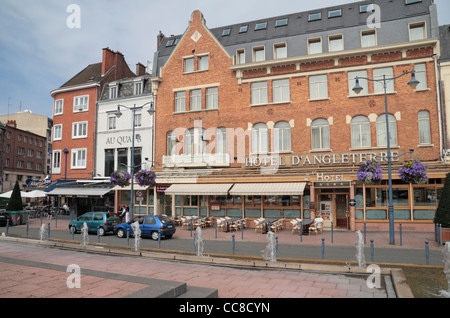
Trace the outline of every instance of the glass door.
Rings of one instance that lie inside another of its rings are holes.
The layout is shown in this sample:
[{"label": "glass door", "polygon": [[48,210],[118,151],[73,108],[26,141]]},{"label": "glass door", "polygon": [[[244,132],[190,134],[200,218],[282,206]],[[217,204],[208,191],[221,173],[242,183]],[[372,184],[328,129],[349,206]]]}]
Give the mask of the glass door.
[{"label": "glass door", "polygon": [[336,227],[337,228],[339,228],[348,229],[349,221],[348,194],[335,194],[334,200],[335,202]]}]

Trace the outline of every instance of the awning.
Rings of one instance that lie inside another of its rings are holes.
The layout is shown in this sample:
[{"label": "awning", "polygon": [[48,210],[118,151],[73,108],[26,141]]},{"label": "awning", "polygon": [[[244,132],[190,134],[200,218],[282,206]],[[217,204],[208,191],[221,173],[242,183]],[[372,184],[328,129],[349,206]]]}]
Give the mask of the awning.
[{"label": "awning", "polygon": [[[141,186],[138,184],[134,184],[133,187],[133,191],[145,191],[150,187],[148,186]],[[119,186],[116,186],[110,190],[131,191],[131,185],[128,186],[123,187]]]},{"label": "awning", "polygon": [[228,191],[234,184],[174,184],[165,191],[165,195],[228,195]]},{"label": "awning", "polygon": [[103,196],[108,193],[113,189],[109,188],[89,188],[69,187],[60,187],[62,188],[57,188],[54,190],[50,192],[48,192],[48,195],[53,196],[58,196],[79,197],[84,197]]},{"label": "awning", "polygon": [[233,188],[229,191],[231,195],[303,195],[306,183],[245,183],[243,184],[235,184]]}]

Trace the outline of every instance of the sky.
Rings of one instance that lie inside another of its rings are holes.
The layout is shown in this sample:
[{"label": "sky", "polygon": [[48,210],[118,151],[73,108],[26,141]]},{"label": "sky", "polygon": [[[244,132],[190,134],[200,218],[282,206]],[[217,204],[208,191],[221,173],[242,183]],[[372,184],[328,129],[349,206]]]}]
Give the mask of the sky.
[{"label": "sky", "polygon": [[[156,38],[160,30],[167,36],[183,34],[187,27],[192,12],[198,9],[204,14],[207,27],[212,28],[287,14],[354,2],[357,0],[322,0],[318,1],[300,0],[125,0],[0,0],[0,114],[4,115],[30,109],[33,113],[52,117],[53,100],[50,95],[51,91],[58,88],[88,65],[101,62],[103,48],[108,47],[123,54],[132,71],[135,71],[135,65],[139,62],[145,65],[153,60],[153,56],[156,49]],[[450,0],[435,0],[438,10],[439,25],[450,24]]]}]

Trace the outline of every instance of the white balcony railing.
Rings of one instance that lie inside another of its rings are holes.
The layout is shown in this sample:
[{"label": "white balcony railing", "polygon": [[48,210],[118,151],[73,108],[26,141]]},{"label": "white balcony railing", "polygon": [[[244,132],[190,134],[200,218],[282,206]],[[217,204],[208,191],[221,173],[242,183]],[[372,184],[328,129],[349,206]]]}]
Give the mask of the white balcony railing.
[{"label": "white balcony railing", "polygon": [[170,168],[185,168],[208,167],[230,167],[230,154],[196,154],[194,155],[181,155],[167,156],[163,156],[163,166]]}]

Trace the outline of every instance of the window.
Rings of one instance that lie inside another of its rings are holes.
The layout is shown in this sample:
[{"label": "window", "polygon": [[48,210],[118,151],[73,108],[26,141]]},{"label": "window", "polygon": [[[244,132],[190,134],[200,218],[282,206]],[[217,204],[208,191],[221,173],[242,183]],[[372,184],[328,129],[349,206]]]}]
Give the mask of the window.
[{"label": "window", "polygon": [[308,42],[308,46],[309,54],[318,54],[322,53],[322,45],[321,38],[316,38],[314,39],[309,39]]},{"label": "window", "polygon": [[236,64],[245,64],[245,50],[241,49],[243,50],[238,50],[236,55],[237,59]]},{"label": "window", "polygon": [[321,13],[319,12],[315,13],[310,13],[308,17],[308,21],[314,21],[321,20]]},{"label": "window", "polygon": [[274,80],[273,83],[273,102],[277,103],[278,102],[290,102],[290,90],[289,79],[284,79],[282,80]]},{"label": "window", "polygon": [[370,122],[368,118],[364,116],[357,116],[352,119],[351,124],[351,140],[353,148],[364,147],[370,147],[371,145]]},{"label": "window", "polygon": [[274,151],[277,152],[286,152],[291,151],[291,128],[289,123],[287,122],[278,122],[274,127]]},{"label": "window", "polygon": [[284,19],[280,19],[276,20],[275,27],[277,27],[286,26],[288,23],[288,18],[282,18]]},{"label": "window", "polygon": [[422,1],[423,0],[405,0],[405,4],[408,4],[406,5],[411,4],[418,3]]},{"label": "window", "polygon": [[174,132],[172,131],[171,131],[167,133],[167,154],[168,156],[172,156],[176,155],[176,145],[177,139]]},{"label": "window", "polygon": [[223,30],[222,35],[223,36],[229,36],[231,32],[231,28],[227,28]]},{"label": "window", "polygon": [[56,100],[55,103],[54,115],[59,115],[63,114],[63,108],[64,100],[62,99],[58,100]]},{"label": "window", "polygon": [[17,154],[20,155],[24,155],[25,153],[25,148],[21,147],[18,147],[17,150]]},{"label": "window", "polygon": [[116,168],[120,171],[127,171],[128,169],[128,149],[126,148],[119,148],[121,149],[117,149],[118,167]]},{"label": "window", "polygon": [[175,112],[182,112],[186,111],[186,92],[176,92],[175,95]]},{"label": "window", "polygon": [[195,90],[191,90],[190,93],[190,109],[191,111],[200,110],[202,109],[201,100],[201,89],[197,89]]},{"label": "window", "polygon": [[218,107],[218,88],[216,87],[212,88],[207,88],[206,91],[206,108],[209,109],[217,109]]},{"label": "window", "polygon": [[283,44],[278,44],[274,45],[274,53],[275,59],[282,59],[287,58],[287,48],[285,43],[281,43]]},{"label": "window", "polygon": [[426,64],[424,63],[420,63],[422,64],[416,64],[415,67],[415,75],[416,79],[420,82],[416,88],[416,90],[426,89],[428,88],[427,79]]},{"label": "window", "polygon": [[32,162],[27,162],[27,169],[30,170],[32,169]]},{"label": "window", "polygon": [[375,30],[370,30],[366,31],[363,31],[361,34],[361,47],[369,47],[376,46],[376,34]]},{"label": "window", "polygon": [[74,97],[74,112],[78,112],[87,111],[89,107],[89,96],[87,95],[84,96]]},{"label": "window", "polygon": [[[377,145],[380,146],[387,146],[386,129],[386,115],[384,114],[380,115],[377,119]],[[388,114],[389,120],[389,135],[390,145],[393,146],[397,146],[397,131],[396,118],[392,115]]]},{"label": "window", "polygon": [[72,128],[72,137],[73,139],[82,138],[86,138],[87,136],[87,129],[88,123],[86,122],[79,122],[77,123],[73,123]]},{"label": "window", "polygon": [[344,49],[343,40],[343,39],[342,35],[339,35],[335,36],[330,36],[329,39],[329,51],[332,52],[340,51]]},{"label": "window", "polygon": [[430,120],[430,116],[428,111],[421,111],[418,113],[419,133],[420,144],[431,144]]},{"label": "window", "polygon": [[323,119],[319,119],[314,121],[313,120],[311,127],[312,141],[311,143],[313,151],[314,150],[330,149],[330,139],[329,124],[327,120]]},{"label": "window", "polygon": [[[382,80],[384,75],[387,78],[393,78],[393,69],[392,67],[388,67],[386,68],[374,69],[373,72],[374,80]],[[384,93],[384,85],[383,81],[377,81],[375,82],[374,83],[374,92],[377,93]],[[391,81],[386,81],[386,91],[389,92],[394,92],[394,81],[390,80]]]},{"label": "window", "polygon": [[205,130],[203,129],[197,128],[193,128],[186,131],[184,138],[184,155],[206,154],[206,140],[203,138]]},{"label": "window", "polygon": [[422,40],[426,38],[425,33],[425,23],[418,23],[414,24],[410,24],[409,27],[409,31],[410,41],[421,40]]},{"label": "window", "polygon": [[204,71],[209,69],[209,56],[203,56],[199,57],[199,71]]},{"label": "window", "polygon": [[252,91],[252,104],[255,105],[261,104],[265,104],[268,102],[267,87],[267,82],[258,82],[256,83],[252,83],[251,89]]},{"label": "window", "polygon": [[342,9],[335,9],[337,10],[332,10],[328,11],[328,18],[341,17],[342,15]]},{"label": "window", "polygon": [[266,29],[267,27],[267,22],[260,22],[262,23],[257,23],[255,27],[255,31],[262,30]]},{"label": "window", "polygon": [[18,160],[20,161],[17,161],[16,167],[19,168],[23,168],[24,166],[24,161]]},{"label": "window", "polygon": [[62,140],[62,125],[55,125],[54,128],[53,138],[54,142],[56,140]]},{"label": "window", "polygon": [[268,130],[266,124],[262,123],[259,123],[254,126],[252,130],[252,153],[259,154],[266,154],[268,151]]},{"label": "window", "polygon": [[310,99],[321,99],[328,98],[328,97],[327,75],[318,75],[309,77],[310,95]]},{"label": "window", "polygon": [[42,159],[42,152],[41,151],[37,151],[36,154],[36,158],[40,159],[41,157]]},{"label": "window", "polygon": [[[363,70],[365,71],[358,71],[348,72],[348,80],[349,96],[367,95],[368,93],[368,85],[367,80],[363,79],[362,78],[362,77],[367,78],[367,71]],[[354,89],[356,83],[355,78],[359,76],[359,84],[363,89],[360,94],[356,94],[353,90],[353,87]]]},{"label": "window", "polygon": [[86,157],[87,149],[72,149],[72,157],[71,168],[74,169],[82,169],[86,168]]},{"label": "window", "polygon": [[365,5],[360,5],[360,13],[367,13],[370,6],[372,6],[372,4],[363,4]]},{"label": "window", "polygon": [[184,72],[186,73],[195,71],[194,70],[194,58],[188,58],[184,60]]},{"label": "window", "polygon": [[110,99],[116,99],[118,96],[118,86],[116,85],[109,87],[109,95]]},{"label": "window", "polygon": [[143,81],[136,81],[138,82],[134,82],[134,95],[141,95],[143,91]]},{"label": "window", "polygon": [[135,175],[140,169],[141,171],[142,159],[142,148],[138,147],[135,147],[134,152],[134,168],[133,170]]},{"label": "window", "polygon": [[215,147],[215,153],[218,154],[226,154],[227,152],[226,130],[226,129],[227,128],[218,128],[216,131],[215,142],[216,140]]},{"label": "window", "polygon": [[115,130],[116,128],[116,121],[117,117],[115,116],[108,116],[108,130]]},{"label": "window", "polygon": [[239,33],[246,33],[248,30],[248,25],[243,25],[245,26],[241,26],[239,30]]},{"label": "window", "polygon": [[33,157],[34,155],[34,150],[30,149],[28,149],[28,157]]},{"label": "window", "polygon": [[140,114],[136,113],[135,116],[134,122],[135,120],[134,126],[137,127],[141,127],[142,125],[141,118],[142,120],[142,114]]},{"label": "window", "polygon": [[42,165],[40,163],[36,163],[35,168],[35,170],[40,171],[42,170]]},{"label": "window", "polygon": [[256,62],[260,62],[265,60],[265,48],[263,47],[253,48],[253,61]]}]

